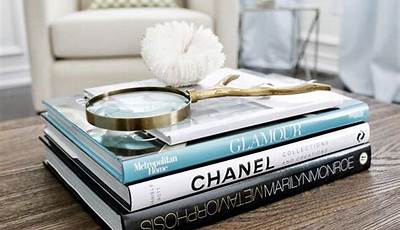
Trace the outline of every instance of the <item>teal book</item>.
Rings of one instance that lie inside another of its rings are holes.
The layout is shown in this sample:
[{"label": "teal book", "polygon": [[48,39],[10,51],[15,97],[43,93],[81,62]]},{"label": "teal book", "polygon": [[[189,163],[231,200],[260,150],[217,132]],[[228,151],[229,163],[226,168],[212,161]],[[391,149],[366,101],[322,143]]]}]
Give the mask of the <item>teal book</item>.
[{"label": "teal book", "polygon": [[124,184],[129,184],[173,173],[223,160],[240,156],[309,137],[344,127],[367,121],[368,117],[368,106],[363,102],[347,98],[336,108],[320,111],[263,124],[191,141],[176,145],[170,146],[154,136],[146,132],[119,132],[100,129],[89,124],[85,118],[85,101],[82,96],[49,99],[44,102],[48,112],[43,115],[49,127],[54,128],[76,145],[92,159],[120,182]]}]

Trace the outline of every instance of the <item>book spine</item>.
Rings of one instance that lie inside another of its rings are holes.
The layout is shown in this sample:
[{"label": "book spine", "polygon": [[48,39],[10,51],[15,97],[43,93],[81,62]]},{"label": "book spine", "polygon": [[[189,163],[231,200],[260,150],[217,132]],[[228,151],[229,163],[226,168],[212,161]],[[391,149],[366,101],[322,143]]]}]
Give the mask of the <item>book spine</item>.
[{"label": "book spine", "polygon": [[303,118],[277,123],[273,123],[263,127],[258,127],[250,130],[216,138],[193,144],[189,143],[184,147],[176,148],[162,152],[162,154],[154,154],[129,160],[123,161],[123,183],[127,184],[183,169],[216,160],[237,156],[250,151],[261,150],[271,146],[303,138],[318,133],[353,124],[367,121],[368,117],[368,106],[364,103],[349,101],[354,105],[349,105],[337,110],[308,115]]},{"label": "book spine", "polygon": [[[174,174],[146,181],[129,186],[129,190],[131,195],[131,210],[135,211],[172,200],[235,182],[251,177],[289,166],[357,145],[368,142],[369,138],[369,125],[366,123],[354,126],[289,144],[236,158]],[[173,181],[178,183],[172,185]]]},{"label": "book spine", "polygon": [[129,214],[123,216],[122,219],[127,229],[140,229],[145,230],[183,228],[197,226],[237,214],[241,212],[261,206],[310,189],[359,172],[370,168],[371,152],[370,144],[361,146],[338,152],[330,155],[306,162],[247,180],[241,183],[237,183],[169,203],[160,206]]}]

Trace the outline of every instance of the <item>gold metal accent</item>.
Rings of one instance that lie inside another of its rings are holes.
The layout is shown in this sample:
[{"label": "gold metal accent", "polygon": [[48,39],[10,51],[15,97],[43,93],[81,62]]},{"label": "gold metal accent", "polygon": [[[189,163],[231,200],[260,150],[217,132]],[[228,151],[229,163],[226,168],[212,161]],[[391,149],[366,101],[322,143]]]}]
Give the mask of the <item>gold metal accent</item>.
[{"label": "gold metal accent", "polygon": [[[189,95],[179,90],[173,88],[161,87],[138,87],[134,88],[130,88],[112,91],[94,97],[89,100],[86,105],[86,118],[89,123],[97,127],[110,130],[125,131],[145,130],[159,128],[164,127],[175,124],[189,116],[190,112],[190,99]],[[173,112],[155,116],[151,117],[135,118],[115,118],[98,115],[88,110],[88,108],[96,102],[105,98],[113,95],[131,92],[137,92],[139,91],[161,91],[175,93],[183,96],[188,99],[187,105],[178,110]]]},{"label": "gold metal accent", "polygon": [[[261,96],[284,95],[299,94],[319,90],[328,90],[332,89],[329,85],[311,82],[308,82],[300,85],[285,87],[259,86],[254,88],[246,89],[235,88],[225,86],[230,82],[239,78],[239,75],[229,75],[220,81],[214,88],[206,90],[191,90],[186,92],[170,87],[139,87],[116,90],[93,97],[86,104],[86,117],[88,122],[93,125],[102,128],[110,130],[127,131],[145,130],[165,127],[168,126],[173,125],[183,120],[190,115],[190,104],[205,99],[210,98],[230,96]],[[176,111],[160,115],[150,117],[134,118],[110,118],[112,117],[101,116],[91,112],[88,108],[98,101],[113,95],[139,91],[161,91],[178,94],[187,98],[187,105]]]},{"label": "gold metal accent", "polygon": [[240,75],[229,75],[219,82],[214,88],[206,90],[193,90],[189,91],[190,96],[192,100],[192,104],[200,100],[211,98],[230,96],[261,96],[284,95],[288,95],[297,94],[315,91],[320,90],[329,90],[332,88],[328,85],[319,83],[308,82],[298,85],[286,87],[280,87],[266,86],[258,87],[247,89],[229,87],[225,86],[232,81],[238,79]]}]

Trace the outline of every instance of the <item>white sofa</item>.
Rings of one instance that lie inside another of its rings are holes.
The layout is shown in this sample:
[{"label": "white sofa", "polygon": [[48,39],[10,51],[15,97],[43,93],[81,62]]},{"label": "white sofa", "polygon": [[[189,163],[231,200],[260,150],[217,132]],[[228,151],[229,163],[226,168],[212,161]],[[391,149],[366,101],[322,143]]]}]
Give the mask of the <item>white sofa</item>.
[{"label": "white sofa", "polygon": [[151,76],[140,56],[140,41],[144,34],[146,27],[168,20],[184,20],[211,27],[219,37],[224,47],[224,51],[227,56],[226,66],[237,68],[238,42],[239,0],[187,0],[183,2],[185,8],[142,8],[91,10],[87,10],[88,0],[25,0],[24,5],[31,65],[32,89],[34,106],[37,111],[44,110],[41,101],[46,98],[57,96],[79,94],[84,88],[107,84],[145,79]]}]

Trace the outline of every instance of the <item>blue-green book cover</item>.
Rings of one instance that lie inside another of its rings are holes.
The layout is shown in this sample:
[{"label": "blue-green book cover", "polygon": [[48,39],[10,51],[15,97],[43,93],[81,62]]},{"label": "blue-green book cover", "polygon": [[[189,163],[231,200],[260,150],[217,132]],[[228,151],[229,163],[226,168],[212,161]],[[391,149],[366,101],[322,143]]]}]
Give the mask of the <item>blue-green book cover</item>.
[{"label": "blue-green book cover", "polygon": [[278,144],[304,138],[308,136],[357,123],[368,121],[368,107],[365,103],[352,99],[346,99],[338,108],[325,110],[257,126],[189,142],[173,146],[169,146],[146,132],[117,132],[100,129],[89,124],[85,118],[84,98],[77,96],[51,99],[44,102],[49,112],[44,117],[56,128],[71,141],[75,144],[122,183],[128,184],[202,164],[227,158],[240,156],[249,152],[265,149]]}]

